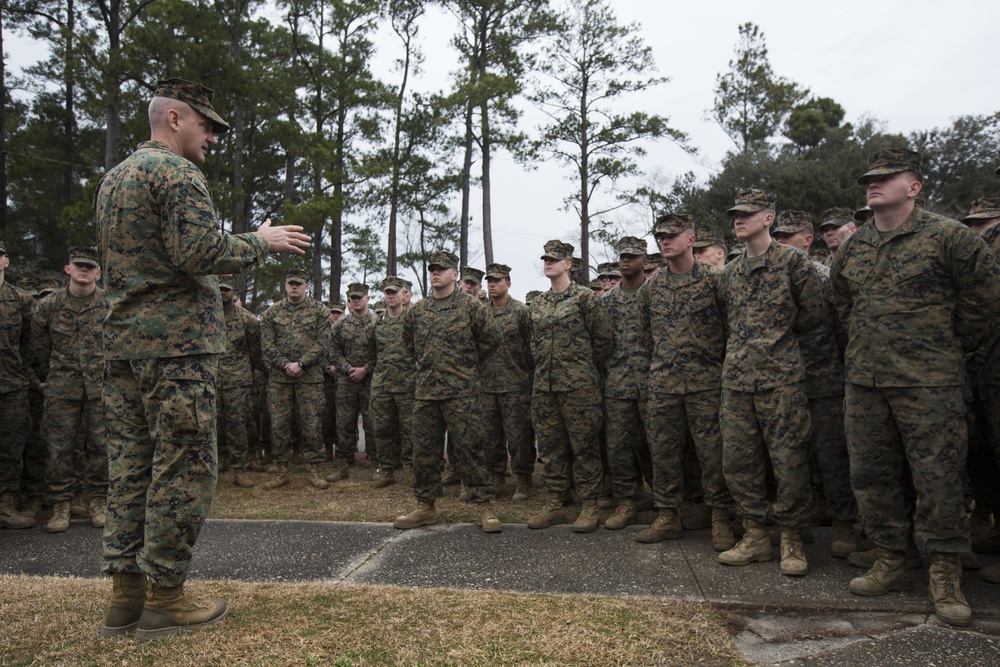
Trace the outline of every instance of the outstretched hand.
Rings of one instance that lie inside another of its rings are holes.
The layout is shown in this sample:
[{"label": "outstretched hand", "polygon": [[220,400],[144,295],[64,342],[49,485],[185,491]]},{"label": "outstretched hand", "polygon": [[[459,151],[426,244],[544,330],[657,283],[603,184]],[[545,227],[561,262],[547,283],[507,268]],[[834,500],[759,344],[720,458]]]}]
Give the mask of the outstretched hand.
[{"label": "outstretched hand", "polygon": [[305,248],[310,247],[311,237],[303,233],[303,227],[291,225],[273,226],[268,218],[257,231],[265,236],[268,243],[268,249],[269,253],[291,252],[301,255],[305,254]]}]

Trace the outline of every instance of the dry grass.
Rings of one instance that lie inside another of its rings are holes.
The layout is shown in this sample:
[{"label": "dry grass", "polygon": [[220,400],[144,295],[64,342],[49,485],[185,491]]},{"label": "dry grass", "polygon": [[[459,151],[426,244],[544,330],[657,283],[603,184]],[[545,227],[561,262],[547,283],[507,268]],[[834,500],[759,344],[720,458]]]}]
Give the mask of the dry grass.
[{"label": "dry grass", "polygon": [[181,634],[138,645],[129,636],[101,641],[98,631],[110,585],[102,580],[0,576],[0,634],[4,639],[0,660],[1,666],[52,665],[160,665],[174,667],[213,665],[459,665],[686,665],[741,666],[746,664],[734,649],[720,617],[709,605],[649,600],[361,586],[262,584],[230,582],[192,582],[192,591],[227,598],[232,610],[226,622],[201,632]]},{"label": "dry grass", "polygon": [[[247,489],[233,486],[231,472],[221,473],[210,517],[217,519],[261,519],[390,522],[400,515],[414,509],[415,504],[408,479],[384,489],[371,488],[371,468],[357,466],[351,468],[349,479],[332,483],[328,489],[321,490],[310,487],[303,465],[290,466],[291,484],[268,492],[259,486],[269,477],[264,472],[251,475],[258,483],[258,487]],[[515,482],[512,476],[494,502],[494,510],[503,523],[525,523],[530,515],[539,511],[545,503],[545,493],[541,486],[540,465],[536,470],[532,497],[525,501],[510,501]],[[458,501],[461,485],[444,486],[444,496],[437,501],[437,509],[445,523],[471,522],[475,516],[475,506]],[[640,513],[639,523],[651,523],[655,518],[654,512]],[[565,508],[567,517],[572,521],[580,510],[578,506]],[[613,510],[606,510],[603,515],[610,516]]]}]

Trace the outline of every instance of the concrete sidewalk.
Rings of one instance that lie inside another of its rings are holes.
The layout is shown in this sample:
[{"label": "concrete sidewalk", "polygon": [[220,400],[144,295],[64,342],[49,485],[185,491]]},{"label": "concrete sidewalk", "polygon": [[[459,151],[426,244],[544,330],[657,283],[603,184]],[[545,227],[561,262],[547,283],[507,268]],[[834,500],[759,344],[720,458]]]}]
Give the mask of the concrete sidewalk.
[{"label": "concrete sidewalk", "polygon": [[[975,572],[966,572],[962,585],[975,614],[972,627],[960,631],[938,623],[926,598],[927,571],[914,571],[914,591],[864,599],[848,593],[847,581],[863,572],[829,556],[830,528],[815,528],[816,542],[805,546],[812,572],[802,579],[780,576],[777,560],[735,569],[718,564],[710,545],[710,530],[688,533],[680,540],[645,546],[633,540],[638,526],[617,532],[601,529],[591,534],[573,534],[566,525],[535,532],[522,525],[505,525],[502,534],[487,535],[471,524],[443,525],[402,532],[387,524],[279,521],[208,521],[193,557],[192,578],[280,582],[323,581],[339,585],[363,584],[503,590],[539,593],[650,597],[699,601],[716,605],[725,616],[736,644],[753,664],[835,665],[1000,665],[1000,586],[983,582]],[[75,521],[67,533],[48,535],[41,526],[24,531],[0,531],[0,572],[15,574],[101,577],[100,531]],[[1000,560],[998,556],[980,557],[985,566]]]}]

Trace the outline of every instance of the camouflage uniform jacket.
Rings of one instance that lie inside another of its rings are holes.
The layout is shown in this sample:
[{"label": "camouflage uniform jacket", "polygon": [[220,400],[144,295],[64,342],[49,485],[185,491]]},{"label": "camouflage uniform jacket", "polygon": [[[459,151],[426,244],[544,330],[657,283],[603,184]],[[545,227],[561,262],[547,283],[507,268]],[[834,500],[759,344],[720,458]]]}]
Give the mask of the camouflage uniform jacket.
[{"label": "camouflage uniform jacket", "polygon": [[571,283],[564,292],[556,293],[548,290],[533,300],[530,309],[533,326],[532,335],[532,353],[535,360],[534,388],[541,391],[562,392],[585,388],[600,388],[600,368],[609,361],[614,349],[614,331],[609,313],[600,298],[590,288]]},{"label": "camouflage uniform jacket", "polygon": [[822,280],[812,261],[800,249],[780,245],[774,240],[755,268],[751,268],[745,252],[724,267],[722,281],[726,307],[725,319],[728,333],[726,357],[723,366],[722,387],[738,391],[753,392],[788,385],[805,379],[805,366],[800,340],[811,335],[819,328],[830,324],[830,312],[823,295]]},{"label": "camouflage uniform jacket", "polygon": [[806,368],[806,378],[805,391],[808,398],[813,399],[843,396],[845,375],[842,346],[839,341],[836,311],[834,306],[832,286],[829,276],[829,268],[819,263],[813,262],[822,280],[824,300],[830,315],[829,321],[801,339],[800,343]]},{"label": "camouflage uniform jacket", "polygon": [[638,296],[640,335],[638,340],[643,347],[643,354],[650,359],[649,391],[654,394],[686,394],[716,389],[722,386],[722,370],[726,352],[725,314],[725,297],[722,287],[722,269],[696,260],[688,274],[673,275],[666,266],[643,285]]},{"label": "camouflage uniform jacket", "polygon": [[377,317],[371,327],[365,328],[363,343],[365,355],[364,366],[372,370],[371,393],[413,393],[415,385],[414,379],[415,369],[413,358],[408,352],[403,340],[406,311],[393,318],[387,312]]},{"label": "camouflage uniform jacket", "polygon": [[220,358],[218,374],[218,384],[220,388],[248,387],[254,385],[254,371],[260,369],[262,364],[261,349],[260,324],[254,315],[242,307],[234,305],[230,311],[225,313],[227,344],[225,354]]},{"label": "camouflage uniform jacket", "polygon": [[[269,308],[261,317],[261,353],[270,371],[270,382],[314,384],[323,382],[324,369],[329,364],[328,352],[331,329],[327,309],[317,301],[307,298],[297,304],[292,304],[286,297]],[[298,362],[304,370],[303,375],[297,378],[288,377],[284,369],[285,365],[292,362]]]},{"label": "camouflage uniform jacket", "polygon": [[103,176],[96,197],[96,218],[101,264],[104,271],[109,310],[104,326],[105,359],[112,360],[171,357],[209,353],[220,354],[225,351],[225,322],[216,274],[240,273],[264,260],[269,246],[262,233],[227,235],[220,233],[206,179],[198,167],[160,142],[149,141],[141,143],[135,152]]},{"label": "camouflage uniform jacket", "polygon": [[871,387],[961,386],[963,382],[963,351],[974,351],[1000,315],[1000,268],[985,242],[972,230],[958,222],[917,208],[901,226],[883,238],[872,221],[864,225],[839,248],[831,273],[837,310],[847,329],[848,341],[845,356],[848,383]]},{"label": "camouflage uniform jacket", "polygon": [[496,353],[490,356],[481,366],[482,391],[489,393],[530,392],[534,362],[531,352],[531,320],[528,307],[521,302],[511,298],[503,307],[495,307],[491,301],[487,306],[488,311],[501,330],[503,337],[503,343]]},{"label": "camouflage uniform jacket", "polygon": [[32,367],[31,331],[33,300],[31,296],[5,281],[0,287],[0,394],[29,388],[37,388],[39,381]]},{"label": "camouflage uniform jacket", "polygon": [[479,395],[480,389],[480,364],[497,350],[502,342],[502,335],[495,321],[490,317],[484,303],[456,288],[450,296],[440,299],[430,296],[415,304],[404,316],[403,340],[405,348],[416,364],[415,395],[416,400],[441,400]]},{"label": "camouflage uniform jacket", "polygon": [[636,400],[646,397],[648,393],[649,357],[639,339],[642,334],[639,318],[638,294],[642,287],[629,294],[618,285],[603,296],[603,302],[609,314],[614,330],[614,346],[611,358],[607,364],[603,395],[612,398],[626,400]]},{"label": "camouflage uniform jacket", "polygon": [[102,332],[102,323],[107,314],[108,306],[104,291],[98,288],[88,297],[72,298],[67,288],[63,288],[49,295],[35,305],[32,326],[32,341],[40,376],[46,379],[45,395],[73,400],[101,398],[103,390],[104,360]]},{"label": "camouflage uniform jacket", "polygon": [[372,311],[368,311],[360,318],[349,312],[332,326],[331,343],[329,353],[331,364],[337,368],[338,372],[344,378],[337,378],[343,381],[351,381],[346,377],[350,367],[366,367],[368,374],[366,381],[370,379],[372,368],[366,366],[366,361],[364,347],[364,335],[366,330],[370,328],[376,319],[376,315]]}]

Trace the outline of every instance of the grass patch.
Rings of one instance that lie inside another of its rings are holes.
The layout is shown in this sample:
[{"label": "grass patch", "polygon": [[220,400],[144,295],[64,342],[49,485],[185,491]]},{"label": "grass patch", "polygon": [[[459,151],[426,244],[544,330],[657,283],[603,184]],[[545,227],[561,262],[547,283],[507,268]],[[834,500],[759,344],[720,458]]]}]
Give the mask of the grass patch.
[{"label": "grass patch", "polygon": [[335,586],[320,584],[268,584],[196,581],[188,584],[193,592],[226,598],[232,608],[228,619],[216,627],[137,645],[130,636],[104,641],[97,636],[110,590],[109,580],[0,575],[0,625],[4,639],[0,666],[56,665],[69,666],[126,665],[200,666],[383,665],[679,665],[742,666],[746,664],[732,645],[722,618],[708,605],[672,601],[365,586]]}]

